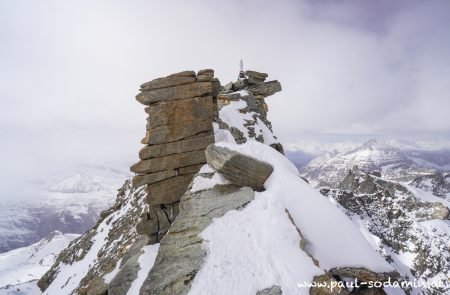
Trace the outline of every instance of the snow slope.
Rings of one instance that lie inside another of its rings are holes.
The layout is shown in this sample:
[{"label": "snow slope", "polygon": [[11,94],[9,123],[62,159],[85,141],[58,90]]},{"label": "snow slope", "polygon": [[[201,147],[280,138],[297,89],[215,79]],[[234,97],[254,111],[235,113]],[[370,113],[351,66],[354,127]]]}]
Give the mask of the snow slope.
[{"label": "snow slope", "polygon": [[75,234],[63,234],[60,232],[53,232],[40,241],[30,246],[16,249],[5,253],[0,254],[0,288],[3,288],[9,285],[16,285],[37,280],[51,267],[60,251],[67,247],[72,240],[79,236]]},{"label": "snow slope", "polygon": [[[334,267],[364,267],[376,272],[389,272],[393,269],[371,246],[347,216],[335,205],[325,198],[300,178],[296,167],[286,158],[274,149],[262,143],[252,141],[241,145],[222,142],[217,145],[232,149],[269,163],[274,166],[274,171],[265,184],[266,191],[256,194],[256,199],[240,211],[231,211],[214,221],[201,235],[206,241],[208,255],[204,265],[194,280],[190,294],[230,294],[239,290],[239,294],[254,294],[259,290],[275,284],[281,286],[284,294],[309,294],[309,288],[298,288],[297,282],[311,282],[314,276]],[[305,251],[300,250],[300,239],[306,241]],[[315,265],[310,255],[319,262],[319,266]],[[294,223],[291,222],[285,209],[287,209]],[[295,227],[302,233],[301,238]]]}]

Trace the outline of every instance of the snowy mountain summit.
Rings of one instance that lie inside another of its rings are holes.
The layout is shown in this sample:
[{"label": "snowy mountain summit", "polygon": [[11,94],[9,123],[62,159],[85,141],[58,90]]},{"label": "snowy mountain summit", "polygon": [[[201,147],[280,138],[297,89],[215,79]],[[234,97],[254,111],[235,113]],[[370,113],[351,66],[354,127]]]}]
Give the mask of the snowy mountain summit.
[{"label": "snowy mountain summit", "polygon": [[448,167],[447,162],[441,162],[430,159],[428,153],[419,153],[413,150],[403,149],[392,146],[374,139],[372,139],[351,150],[338,153],[328,153],[313,160],[307,165],[301,169],[300,173],[314,185],[319,186],[327,186],[336,187],[346,176],[349,170],[356,168],[367,173],[372,173],[387,179],[402,181],[407,181],[419,176],[444,170]]},{"label": "snowy mountain summit", "polygon": [[[101,218],[91,230],[73,241],[60,254],[50,269],[37,283],[44,294],[243,294],[408,294],[419,294],[428,290],[398,285],[406,279],[401,263],[391,263],[390,259],[364,230],[356,226],[354,220],[330,195],[324,196],[305,181],[296,168],[283,154],[283,148],[272,131],[265,98],[282,90],[279,81],[266,81],[268,74],[252,71],[242,71],[238,80],[222,86],[211,69],[197,71],[185,71],[142,84],[137,100],[144,105],[148,115],[146,135],[141,142],[145,145],[139,153],[139,161],[130,167],[136,175],[120,189],[115,204],[101,214]],[[374,142],[369,142],[359,149],[340,157],[359,159],[359,155],[370,154],[370,158],[391,165],[396,165],[404,159],[401,153]],[[419,206],[425,214],[432,212],[445,219],[448,214],[444,205],[428,208],[426,204]]]}]

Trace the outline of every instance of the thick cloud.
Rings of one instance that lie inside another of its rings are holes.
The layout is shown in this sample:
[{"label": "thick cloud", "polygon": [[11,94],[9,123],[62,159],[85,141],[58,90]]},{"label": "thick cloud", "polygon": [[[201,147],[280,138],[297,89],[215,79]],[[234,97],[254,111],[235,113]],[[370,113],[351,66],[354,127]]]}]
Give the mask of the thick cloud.
[{"label": "thick cloud", "polygon": [[136,158],[140,137],[144,134],[145,118],[142,107],[133,100],[139,84],[150,79],[185,69],[214,68],[224,84],[236,77],[239,59],[243,57],[246,68],[270,72],[271,77],[282,82],[283,92],[269,99],[270,118],[283,141],[295,141],[305,134],[407,134],[412,137],[423,134],[448,135],[450,131],[450,74],[450,36],[447,31],[450,24],[450,6],[448,1],[230,1],[224,2],[200,1],[38,1],[17,0],[0,2],[0,133],[1,137],[0,158],[3,164],[2,175],[5,184],[43,174],[57,167],[82,162],[103,162],[127,165]]}]

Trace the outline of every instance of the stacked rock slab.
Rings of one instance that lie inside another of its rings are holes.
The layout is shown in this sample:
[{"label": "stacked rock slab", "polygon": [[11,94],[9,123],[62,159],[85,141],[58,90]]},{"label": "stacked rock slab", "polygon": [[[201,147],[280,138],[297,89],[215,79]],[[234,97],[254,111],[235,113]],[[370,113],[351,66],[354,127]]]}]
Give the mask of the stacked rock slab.
[{"label": "stacked rock slab", "polygon": [[213,117],[217,109],[216,98],[221,83],[214,76],[214,71],[210,69],[198,71],[197,75],[194,71],[185,71],[150,81],[141,85],[141,91],[136,97],[137,101],[146,106],[144,111],[148,114],[145,137],[141,141],[145,146],[139,153],[140,160],[129,169],[136,174],[133,178],[133,187],[146,186],[147,196],[146,200],[149,206],[149,211],[138,226],[138,231],[144,234],[156,235],[158,239],[167,231],[178,212],[178,203],[181,196],[186,190],[192,178],[206,162],[205,149],[209,144],[214,143],[214,135],[212,123]]}]

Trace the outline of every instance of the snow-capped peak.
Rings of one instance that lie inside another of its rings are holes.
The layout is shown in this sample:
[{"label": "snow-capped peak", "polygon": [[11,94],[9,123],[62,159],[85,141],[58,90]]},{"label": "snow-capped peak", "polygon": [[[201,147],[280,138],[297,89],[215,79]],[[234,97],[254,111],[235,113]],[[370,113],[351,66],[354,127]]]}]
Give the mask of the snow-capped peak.
[{"label": "snow-capped peak", "polygon": [[317,185],[323,185],[335,187],[341,182],[350,170],[356,167],[361,171],[369,173],[377,172],[382,176],[389,179],[404,180],[410,180],[418,175],[431,172],[435,165],[424,161],[419,162],[419,160],[413,157],[407,151],[397,148],[375,139],[372,139],[349,151],[335,154],[328,153],[313,160],[306,166],[301,169],[301,174],[313,183]]}]

